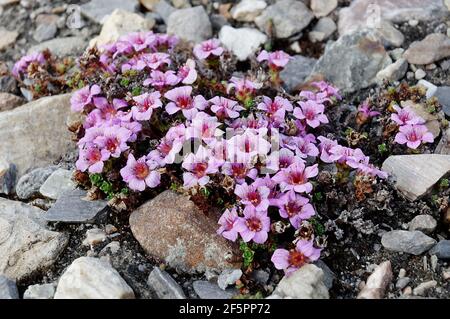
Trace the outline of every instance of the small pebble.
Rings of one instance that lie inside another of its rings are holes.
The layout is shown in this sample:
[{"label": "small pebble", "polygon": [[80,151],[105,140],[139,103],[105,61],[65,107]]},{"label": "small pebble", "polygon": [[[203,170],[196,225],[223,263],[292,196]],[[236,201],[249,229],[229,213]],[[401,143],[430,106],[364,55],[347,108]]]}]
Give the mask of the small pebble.
[{"label": "small pebble", "polygon": [[402,268],[403,269],[400,269],[399,273],[398,278],[404,278],[406,275],[406,270]]},{"label": "small pebble", "polygon": [[408,24],[413,27],[417,26],[419,23],[419,21],[415,19],[412,19],[408,21]]},{"label": "small pebble", "polygon": [[413,291],[414,295],[421,296],[425,295],[426,292],[431,289],[437,286],[437,282],[435,280],[431,280],[431,281],[424,282],[417,286]]},{"label": "small pebble", "polygon": [[426,73],[423,69],[417,69],[417,71],[415,73],[415,78],[416,80],[420,80],[426,77],[427,74]]}]

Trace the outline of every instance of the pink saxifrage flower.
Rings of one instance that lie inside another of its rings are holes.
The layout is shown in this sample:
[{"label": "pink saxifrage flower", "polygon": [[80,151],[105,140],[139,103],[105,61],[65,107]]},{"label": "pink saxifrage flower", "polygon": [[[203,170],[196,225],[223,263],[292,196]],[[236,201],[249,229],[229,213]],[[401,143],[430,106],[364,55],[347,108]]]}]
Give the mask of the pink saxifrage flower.
[{"label": "pink saxifrage flower", "polygon": [[210,57],[211,56],[221,56],[224,50],[220,45],[220,41],[217,39],[209,39],[195,46],[193,51],[195,56],[200,60],[204,60]]},{"label": "pink saxifrage flower", "polygon": [[411,125],[424,124],[425,120],[415,114],[415,112],[409,107],[401,108],[400,106],[396,105],[392,107],[394,108],[394,110],[398,113],[395,113],[391,114],[391,119],[396,123],[399,125]]},{"label": "pink saxifrage flower", "polygon": [[288,218],[295,229],[299,228],[303,220],[306,220],[315,215],[315,211],[313,207],[309,202],[309,199],[299,195],[292,190],[285,193],[275,201],[279,209],[280,216],[284,218]]},{"label": "pink saxifrage flower", "polygon": [[160,92],[156,91],[151,93],[145,93],[141,95],[133,97],[135,104],[131,109],[132,115],[134,120],[139,121],[148,121],[151,117],[154,109],[161,107],[162,105]]},{"label": "pink saxifrage flower", "polygon": [[206,106],[206,101],[203,97],[199,95],[194,98],[193,99],[191,95],[192,91],[192,86],[181,86],[173,89],[165,93],[164,97],[171,101],[166,106],[166,112],[171,115],[176,113],[181,110],[186,119],[191,120],[197,114],[199,110],[204,110]]},{"label": "pink saxifrage flower", "polygon": [[296,244],[296,248],[291,250],[281,249],[277,249],[273,254],[271,260],[276,268],[280,270],[284,270],[285,274],[289,275],[306,264],[313,262],[319,259],[321,251],[321,249],[315,248],[312,241],[299,240]]},{"label": "pink saxifrage flower", "polygon": [[310,193],[312,190],[312,184],[308,180],[318,175],[318,165],[316,164],[312,166],[306,167],[304,163],[297,162],[286,168],[279,171],[273,178],[274,181],[280,184],[280,187],[283,192],[293,190],[298,193]]},{"label": "pink saxifrage flower", "polygon": [[129,188],[135,191],[144,191],[146,187],[155,188],[160,184],[160,173],[154,169],[158,166],[152,161],[147,160],[146,155],[136,160],[133,154],[129,154],[128,157],[126,166],[119,171],[123,179],[128,185]]},{"label": "pink saxifrage flower", "polygon": [[256,243],[261,244],[266,242],[268,237],[268,233],[270,230],[270,219],[265,211],[257,211],[254,207],[249,205],[245,207],[244,212],[244,217],[240,217],[236,223],[235,226],[236,231],[238,231],[242,238],[244,242],[248,242],[252,240]]},{"label": "pink saxifrage flower", "polygon": [[269,67],[272,69],[281,69],[285,67],[288,63],[291,58],[288,54],[283,51],[268,52],[264,50],[258,55],[257,60],[258,62],[267,61],[268,61]]},{"label": "pink saxifrage flower", "polygon": [[299,102],[300,107],[295,108],[293,113],[295,117],[302,120],[306,120],[307,125],[313,128],[317,128],[322,123],[326,124],[329,122],[328,119],[324,113],[324,105],[316,102],[309,100],[305,102]]},{"label": "pink saxifrage flower", "polygon": [[233,119],[239,117],[239,111],[241,111],[245,109],[237,103],[239,102],[222,97],[215,97],[209,100],[212,104],[211,109],[211,111],[215,113],[218,118],[218,119],[222,120],[227,118],[231,118]]},{"label": "pink saxifrage flower", "polygon": [[270,204],[268,198],[271,190],[267,187],[262,185],[260,186],[253,184],[249,185],[246,183],[236,185],[235,189],[235,193],[239,198],[242,204],[249,206],[253,206],[256,210],[261,211],[267,211]]},{"label": "pink saxifrage flower", "polygon": [[238,232],[236,229],[236,223],[239,219],[237,212],[236,207],[233,207],[231,210],[227,209],[225,211],[220,218],[218,222],[220,226],[218,230],[217,229],[217,234],[221,235],[225,238],[234,242],[237,238],[238,236]]},{"label": "pink saxifrage flower", "polygon": [[423,143],[434,143],[434,136],[430,133],[425,125],[403,125],[405,126],[400,126],[399,131],[395,137],[395,142],[399,144],[406,144],[408,148],[416,149]]},{"label": "pink saxifrage flower", "polygon": [[73,94],[70,100],[71,104],[71,110],[74,112],[79,112],[83,111],[84,107],[85,107],[93,102],[93,100],[94,96],[99,95],[101,92],[101,88],[97,85],[96,84],[91,86],[92,87],[87,86],[79,90],[74,93]]}]

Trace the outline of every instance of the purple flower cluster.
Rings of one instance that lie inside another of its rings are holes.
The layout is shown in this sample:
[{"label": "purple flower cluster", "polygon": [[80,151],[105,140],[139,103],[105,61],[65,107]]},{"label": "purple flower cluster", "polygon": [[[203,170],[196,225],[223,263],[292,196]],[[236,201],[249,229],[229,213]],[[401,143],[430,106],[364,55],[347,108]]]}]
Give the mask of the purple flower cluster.
[{"label": "purple flower cluster", "polygon": [[46,63],[47,61],[43,53],[39,52],[38,53],[34,53],[29,55],[24,56],[18,61],[14,65],[11,73],[17,78],[20,78],[23,74],[27,73],[27,71],[28,67],[32,64],[42,65]]},{"label": "purple flower cluster", "polygon": [[408,107],[402,108],[396,105],[392,108],[394,108],[396,112],[391,115],[391,120],[399,125],[399,131],[395,137],[395,142],[399,144],[406,144],[408,148],[416,149],[423,143],[434,143],[434,138],[431,132],[429,132],[427,127],[424,125],[425,121],[424,119],[416,115],[412,108]]},{"label": "purple flower cluster", "polygon": [[[225,92],[207,91],[200,94],[200,64],[211,67],[206,60],[221,57],[224,51],[217,39],[211,39],[194,47],[192,56],[181,62],[172,55],[178,39],[170,36],[148,32],[131,34],[104,48],[99,60],[105,72],[127,74],[131,69],[145,74],[142,86],[145,91],[136,96],[128,95],[112,99],[99,84],[88,85],[73,94],[71,101],[73,111],[87,113],[84,125],[84,135],[79,141],[79,158],[76,165],[81,172],[102,173],[109,162],[122,158],[121,177],[131,190],[139,192],[160,186],[163,174],[176,164],[182,171],[183,187],[188,191],[204,188],[215,180],[232,179],[232,192],[236,199],[235,206],[227,208],[219,220],[218,234],[234,242],[240,237],[243,241],[263,244],[271,242],[272,222],[284,220],[295,229],[300,229],[305,222],[316,214],[311,198],[314,189],[312,181],[318,174],[320,163],[334,163],[355,170],[360,174],[383,178],[387,175],[372,165],[360,149],[353,149],[339,145],[337,141],[313,134],[319,127],[329,123],[326,112],[341,97],[337,89],[325,82],[313,83],[315,90],[303,91],[292,102],[282,95],[268,96],[259,93],[264,85],[247,76],[233,77],[224,80]],[[271,258],[276,267],[289,273],[306,263],[318,260],[321,249],[314,247],[313,240],[297,240],[292,250],[277,249]],[[143,154],[135,145],[149,145],[144,129],[163,112],[174,120],[155,146]],[[262,50],[257,61],[267,61],[269,69],[279,71],[289,62],[290,56],[281,51],[270,53]]]}]

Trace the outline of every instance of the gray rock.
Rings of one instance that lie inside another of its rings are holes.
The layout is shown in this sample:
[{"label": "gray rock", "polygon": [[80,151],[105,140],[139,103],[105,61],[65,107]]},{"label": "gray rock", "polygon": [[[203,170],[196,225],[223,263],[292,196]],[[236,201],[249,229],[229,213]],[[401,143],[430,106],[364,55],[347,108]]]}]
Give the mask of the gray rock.
[{"label": "gray rock", "polygon": [[323,281],[325,285],[328,289],[331,289],[333,285],[334,279],[335,281],[336,276],[333,272],[322,260],[319,260],[314,263],[314,265],[315,265],[320,268],[321,268],[324,273],[324,276]]},{"label": "gray rock", "polygon": [[418,155],[407,155],[391,156],[382,164],[382,170],[391,175],[395,181],[396,188],[406,197],[412,201],[428,193],[429,190],[443,177],[450,171],[450,155],[428,154],[420,154]]},{"label": "gray rock", "polygon": [[312,79],[320,77],[324,78],[332,83],[345,92],[353,92],[360,89],[366,88],[376,83],[376,76],[379,71],[385,68],[392,63],[391,59],[378,38],[369,31],[365,30],[343,36],[333,43],[327,46],[324,53],[315,66],[310,77]]},{"label": "gray rock", "polygon": [[64,193],[60,196],[54,205],[49,209],[45,215],[45,220],[54,222],[77,223],[93,223],[102,217],[102,215],[106,214],[107,208],[107,202],[103,200],[90,200],[86,199],[87,195],[86,191],[80,189],[76,189]]},{"label": "gray rock", "polygon": [[179,272],[194,273],[202,273],[208,271],[220,272],[225,269],[240,267],[239,263],[234,262],[229,258],[238,252],[237,246],[216,235],[217,219],[205,216],[188,197],[171,191],[165,191],[141,206],[131,214],[129,223],[132,233],[143,248],[149,255],[165,262]]},{"label": "gray rock", "polygon": [[309,39],[313,42],[319,42],[323,41],[327,39],[336,31],[337,27],[335,23],[332,18],[327,17],[325,17],[320,19],[314,27],[312,31],[308,33]]},{"label": "gray rock", "polygon": [[269,298],[274,299],[329,299],[329,295],[328,290],[323,281],[324,277],[324,273],[322,269],[312,264],[306,264],[288,276],[284,276],[272,294]]},{"label": "gray rock", "polygon": [[224,291],[216,284],[212,283],[208,281],[193,281],[193,288],[196,293],[200,299],[230,299],[239,293],[236,288],[229,288]]},{"label": "gray rock", "polygon": [[148,278],[147,282],[149,286],[156,294],[160,299],[187,299],[182,289],[178,283],[166,272],[159,269],[159,268],[155,267],[150,274]]},{"label": "gray rock", "polygon": [[55,288],[54,284],[50,283],[50,284],[33,285],[29,286],[25,292],[24,291],[23,299],[53,299],[55,292]]},{"label": "gray rock", "polygon": [[439,103],[443,106],[443,110],[445,114],[449,117],[450,117],[450,87],[448,86],[441,86],[443,87],[438,87],[436,92],[434,96],[438,99]]},{"label": "gray rock", "polygon": [[58,169],[52,173],[45,181],[40,188],[39,191],[45,197],[53,199],[57,199],[65,192],[72,190],[76,188],[76,184],[72,180],[72,171],[67,170],[63,169]]},{"label": "gray rock", "polygon": [[46,222],[43,218],[43,210],[18,202],[0,198],[0,272],[11,278],[19,280],[32,275],[37,271],[43,270],[52,265],[68,243],[68,237],[64,234],[48,230],[46,227]]},{"label": "gray rock", "polygon": [[427,251],[435,245],[436,241],[432,238],[426,235],[419,231],[394,230],[384,233],[381,240],[382,245],[387,249],[391,251],[403,252],[415,255],[419,255]]},{"label": "gray rock", "polygon": [[435,230],[437,226],[437,222],[432,216],[428,215],[419,215],[415,217],[414,217],[412,221],[409,224],[409,230],[412,231],[417,230],[422,232],[426,234],[430,234],[431,233]]},{"label": "gray rock", "polygon": [[220,274],[217,281],[218,285],[221,289],[226,290],[228,286],[235,285],[236,281],[240,279],[243,274],[241,269],[226,269]]},{"label": "gray rock", "polygon": [[269,6],[262,12],[263,13],[254,20],[260,30],[268,34],[269,34],[269,29],[273,28],[275,38],[288,38],[293,35],[300,32],[307,27],[314,17],[312,13],[301,1],[289,0],[280,0]]},{"label": "gray rock", "polygon": [[115,9],[120,9],[125,11],[134,12],[138,4],[138,0],[92,0],[85,4],[81,5],[81,13],[88,18],[98,23],[103,23],[105,18],[112,13]]},{"label": "gray rock", "polygon": [[17,287],[15,281],[12,280],[3,275],[0,275],[0,300],[7,299],[19,299],[19,295]]},{"label": "gray rock", "polygon": [[203,6],[196,6],[196,7],[181,9],[175,11],[169,16],[167,24],[167,33],[175,35],[184,40],[199,43],[212,37],[212,26],[208,16]]},{"label": "gray rock", "polygon": [[314,14],[317,18],[324,17],[328,15],[334,10],[335,10],[338,4],[338,0],[311,0],[310,7]]},{"label": "gray rock", "polygon": [[45,97],[18,107],[12,110],[0,113],[0,151],[1,156],[11,163],[15,164],[17,168],[19,177],[29,170],[36,167],[42,167],[50,165],[59,158],[71,152],[76,150],[76,145],[72,140],[71,132],[67,129],[66,120],[70,112],[70,94],[49,97]]},{"label": "gray rock", "polygon": [[80,257],[74,261],[66,270],[59,280],[56,292],[54,298],[57,299],[134,299],[134,292],[116,270],[108,263],[98,258],[86,257]]},{"label": "gray rock", "polygon": [[377,73],[376,77],[378,82],[382,83],[383,81],[387,81],[391,82],[400,80],[404,77],[408,69],[408,64],[406,60],[402,58],[401,58],[396,61]]},{"label": "gray rock", "polygon": [[17,31],[11,31],[7,30],[4,28],[0,28],[0,50],[3,50],[7,48],[16,42],[16,40],[19,34]]},{"label": "gray rock", "polygon": [[219,35],[219,39],[225,48],[231,51],[241,61],[245,60],[259,49],[259,47],[267,41],[267,36],[256,29],[250,28],[234,28],[230,26],[226,25],[221,28]]},{"label": "gray rock", "polygon": [[68,37],[57,38],[47,41],[41,43],[32,47],[28,50],[28,54],[44,51],[46,49],[50,50],[51,53],[59,57],[72,56],[76,56],[81,54],[85,49],[87,45],[87,41],[81,37],[74,36]]},{"label": "gray rock", "polygon": [[450,258],[450,240],[441,240],[438,244],[431,249],[429,253],[432,255],[436,255],[438,259],[449,260]]},{"label": "gray rock", "polygon": [[389,52],[389,53],[394,61],[397,61],[402,58],[403,54],[405,50],[402,48],[397,48],[390,51]]},{"label": "gray rock", "polygon": [[35,169],[28,173],[22,176],[19,180],[16,187],[16,192],[17,196],[21,199],[28,199],[33,197],[39,195],[39,189],[44,183],[47,179],[57,168],[56,166],[50,166],[46,167],[40,168]]},{"label": "gray rock", "polygon": [[292,93],[297,90],[298,90],[300,85],[304,83],[306,79],[311,73],[317,61],[316,59],[306,57],[299,55],[295,55],[289,62],[285,68],[280,72],[280,77],[283,82],[283,86],[288,92]]},{"label": "gray rock", "polygon": [[377,27],[377,23],[382,20],[386,20],[395,23],[402,23],[414,19],[421,21],[426,21],[433,20],[445,15],[447,10],[442,0],[431,0],[427,1],[417,0],[354,0],[349,7],[342,8],[339,13],[339,22],[338,26],[340,35],[343,35],[365,27]]},{"label": "gray rock", "polygon": [[389,22],[390,21],[383,20],[380,24],[380,26],[374,29],[374,33],[378,35],[386,47],[399,47],[403,44],[405,39],[404,35]]},{"label": "gray rock", "polygon": [[447,130],[443,132],[442,138],[441,139],[438,144],[436,148],[435,153],[445,155],[450,155],[450,128],[447,128]]},{"label": "gray rock", "polygon": [[422,40],[420,41],[413,42],[410,46],[405,52],[403,56],[409,63],[414,64],[423,65],[430,64],[434,62],[438,61],[450,56],[450,38],[440,33],[433,33],[435,34],[430,34]]},{"label": "gray rock", "polygon": [[364,287],[360,292],[357,297],[357,299],[382,299],[385,294],[387,289],[392,281],[393,275],[390,261],[385,261],[376,267],[376,268],[373,272],[369,277]]},{"label": "gray rock", "polygon": [[259,269],[252,271],[252,278],[258,283],[262,285],[266,285],[268,282],[270,278],[270,273],[267,271]]},{"label": "gray rock", "polygon": [[12,193],[16,182],[16,169],[15,165],[9,163],[5,160],[1,158],[0,159],[0,194],[3,194],[8,195]]},{"label": "gray rock", "polygon": [[0,92],[0,112],[5,111],[7,111],[15,108],[23,104],[25,102],[22,98],[10,93]]},{"label": "gray rock", "polygon": [[426,77],[427,74],[426,73],[424,70],[419,68],[415,72],[415,78],[416,80],[420,80]]},{"label": "gray rock", "polygon": [[260,15],[263,10],[267,7],[267,3],[262,0],[241,0],[238,4],[234,5],[230,12],[233,19],[238,21],[249,22],[253,22],[256,17]]},{"label": "gray rock", "polygon": [[153,12],[154,12],[159,15],[166,24],[168,23],[169,16],[174,12],[177,10],[166,1],[164,0],[162,0],[157,3],[154,6]]},{"label": "gray rock", "polygon": [[48,40],[53,39],[58,31],[56,23],[51,23],[47,24],[40,24],[36,29],[33,35],[33,37],[38,43]]},{"label": "gray rock", "polygon": [[411,281],[412,280],[408,277],[402,277],[404,278],[399,278],[396,283],[396,288],[400,290],[404,289]]}]

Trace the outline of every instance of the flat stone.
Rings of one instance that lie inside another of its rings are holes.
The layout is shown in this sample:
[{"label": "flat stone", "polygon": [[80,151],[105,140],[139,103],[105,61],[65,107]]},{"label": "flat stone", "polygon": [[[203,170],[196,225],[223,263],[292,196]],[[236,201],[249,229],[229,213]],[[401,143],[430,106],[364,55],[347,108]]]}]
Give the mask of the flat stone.
[{"label": "flat stone", "polygon": [[450,155],[450,128],[447,128],[447,130],[443,132],[443,135],[436,148],[435,153],[445,155]]},{"label": "flat stone", "polygon": [[399,278],[396,283],[396,288],[400,290],[404,289],[411,281],[412,280],[408,277],[402,277],[404,278]]},{"label": "flat stone", "polygon": [[18,180],[16,188],[16,193],[19,198],[25,200],[39,195],[39,189],[44,183],[47,179],[57,168],[56,166],[49,166],[35,169],[24,175]]},{"label": "flat stone", "polygon": [[16,40],[19,34],[17,31],[8,31],[8,30],[4,28],[0,28],[0,50],[3,50],[15,43]]},{"label": "flat stone", "polygon": [[292,93],[299,90],[300,85],[304,83],[306,79],[311,73],[317,61],[316,59],[306,57],[299,55],[295,55],[291,59],[286,66],[280,73],[280,77],[283,82],[283,86],[288,92]]},{"label": "flat stone", "polygon": [[335,23],[332,18],[327,17],[325,17],[320,19],[314,27],[312,31],[308,33],[309,39],[313,42],[318,42],[323,41],[327,39],[336,31],[337,27]]},{"label": "flat stone", "polygon": [[435,240],[419,231],[394,230],[384,233],[381,240],[382,245],[387,249],[391,251],[402,252],[411,254],[415,255],[419,255],[427,251],[436,244]]},{"label": "flat stone", "polygon": [[221,28],[219,35],[219,39],[224,46],[226,48],[232,52],[240,61],[244,61],[251,55],[255,53],[259,48],[259,47],[267,41],[267,36],[256,29],[250,28],[234,28],[230,26],[226,25]]},{"label": "flat stone", "polygon": [[408,64],[406,60],[402,58],[396,61],[377,73],[376,77],[380,84],[384,81],[388,81],[390,82],[397,81],[403,78],[405,75],[408,69]]},{"label": "flat stone", "polygon": [[386,293],[386,291],[390,284],[393,278],[393,275],[390,261],[385,261],[376,267],[376,268],[366,281],[366,285],[364,287],[360,292],[357,297],[357,299],[382,299]]},{"label": "flat stone", "polygon": [[68,37],[57,38],[47,41],[45,41],[32,47],[28,50],[28,54],[36,53],[37,52],[41,52],[47,49],[54,55],[60,57],[73,56],[77,56],[83,53],[87,45],[87,42],[83,37],[72,36]]},{"label": "flat stone", "polygon": [[382,164],[382,170],[388,173],[394,178],[396,188],[407,198],[412,201],[413,201],[424,195],[443,177],[450,171],[450,155],[426,154],[419,154],[417,155],[405,155],[391,156]]},{"label": "flat stone", "polygon": [[235,285],[236,281],[240,279],[243,274],[242,270],[240,269],[225,269],[219,276],[217,281],[218,285],[222,290],[226,290],[228,286]]},{"label": "flat stone", "polygon": [[350,93],[370,86],[376,83],[376,76],[379,71],[382,70],[392,63],[390,56],[386,51],[379,38],[370,31],[366,30],[357,32],[340,37],[337,41],[328,45],[327,46],[323,55],[316,64],[309,79],[312,80],[321,78],[329,81],[346,93]]},{"label": "flat stone", "polygon": [[52,173],[45,181],[40,188],[39,191],[45,197],[53,199],[57,199],[65,192],[72,190],[76,188],[76,184],[72,180],[72,176],[73,172],[68,170],[62,169],[58,169]]},{"label": "flat stone", "polygon": [[239,294],[238,290],[234,288],[229,288],[224,291],[216,284],[212,283],[208,281],[194,281],[193,286],[194,290],[200,299],[224,299],[222,300],[230,299],[235,295]]},{"label": "flat stone", "polygon": [[167,272],[163,271],[156,267],[155,267],[150,274],[148,278],[147,282],[149,286],[156,294],[160,299],[187,299],[181,287]]},{"label": "flat stone", "polygon": [[408,62],[412,64],[423,65],[430,64],[434,62],[438,61],[450,56],[450,38],[440,33],[434,33],[427,36],[422,40],[413,42],[410,46],[405,52],[403,56]]},{"label": "flat stone", "polygon": [[134,12],[137,8],[138,2],[137,0],[92,0],[85,4],[81,5],[81,13],[88,18],[98,23],[103,23],[105,18],[117,9],[118,9],[130,12]]},{"label": "flat stone", "polygon": [[65,123],[67,117],[70,113],[70,94],[65,94],[49,97],[45,97],[5,112],[0,112],[0,135],[2,138],[0,141],[0,154],[8,161],[15,164],[17,168],[19,177],[31,168],[42,167],[49,165],[62,156],[72,151],[76,151],[76,144],[72,141],[72,137]]},{"label": "flat stone", "polygon": [[429,253],[432,255],[436,255],[438,259],[449,260],[450,258],[450,240],[441,240],[438,244],[431,249]]},{"label": "flat stone", "polygon": [[117,41],[121,36],[134,32],[138,32],[149,31],[155,25],[155,20],[148,18],[144,18],[138,14],[118,9],[116,9],[105,19],[100,35],[90,41],[89,47],[93,47],[94,45],[101,46]]},{"label": "flat stone", "polygon": [[428,290],[429,290],[436,287],[437,285],[437,281],[434,280],[430,281],[424,282],[418,285],[413,291],[414,295],[419,296],[424,296]]},{"label": "flat stone", "polygon": [[21,280],[47,268],[52,265],[68,243],[68,237],[64,234],[48,230],[46,227],[46,222],[43,218],[44,211],[35,207],[27,205],[23,203],[0,198],[0,272],[12,279]]},{"label": "flat stone", "polygon": [[409,230],[412,231],[417,230],[422,232],[426,234],[430,234],[431,233],[435,230],[437,226],[437,222],[432,216],[428,215],[419,215],[415,217],[414,217],[412,221],[409,224]]},{"label": "flat stone", "polygon": [[436,92],[434,96],[438,99],[439,103],[443,106],[443,110],[446,116],[450,117],[450,87],[448,86],[440,86],[442,87],[438,87]]},{"label": "flat stone", "polygon": [[55,294],[55,288],[54,284],[50,283],[50,284],[33,285],[29,286],[25,292],[24,291],[23,299],[53,299],[53,298]]},{"label": "flat stone", "polygon": [[42,24],[38,25],[38,26],[33,34],[33,39],[40,43],[44,41],[49,40],[54,38],[58,30],[56,23],[51,23],[47,24]]},{"label": "flat stone", "polygon": [[180,9],[170,14],[167,24],[167,33],[176,35],[181,39],[198,43],[208,39],[212,37],[212,26],[208,15],[203,6],[196,6],[196,7]]},{"label": "flat stone", "polygon": [[64,193],[60,196],[53,206],[49,209],[45,215],[45,219],[48,221],[70,223],[94,223],[106,213],[108,205],[106,201],[102,200],[89,200],[86,198],[87,192],[80,189],[76,189]]},{"label": "flat stone", "polygon": [[237,255],[236,246],[216,234],[217,228],[217,221],[201,212],[189,198],[171,191],[165,191],[140,207],[130,215],[130,225],[133,235],[148,254],[163,261],[173,268],[180,272],[192,273],[210,271],[220,272],[225,269],[238,267],[229,261],[231,256]]},{"label": "flat stone", "polygon": [[3,194],[8,195],[12,193],[14,189],[16,181],[16,169],[15,165],[9,163],[5,160],[1,158],[0,159],[0,194]]},{"label": "flat stone", "polygon": [[15,281],[12,280],[3,275],[0,275],[0,300],[9,299],[19,299],[19,295],[17,287]]},{"label": "flat stone", "polygon": [[7,111],[15,108],[21,105],[25,102],[22,98],[13,94],[2,92],[0,92],[0,112],[5,111]]},{"label": "flat stone", "polygon": [[233,19],[238,21],[249,22],[253,22],[256,17],[260,15],[263,10],[267,7],[267,3],[262,0],[242,0],[232,8],[230,12]]},{"label": "flat stone", "polygon": [[414,19],[420,21],[428,21],[436,19],[446,14],[446,10],[442,0],[431,0],[427,1],[417,0],[354,0],[349,7],[342,8],[339,13],[339,19],[338,28],[341,35],[347,34],[359,29],[366,27],[377,27],[377,23],[382,20],[386,20],[395,23],[402,23]]},{"label": "flat stone", "polygon": [[134,292],[116,270],[108,263],[100,259],[91,257],[80,257],[73,262],[62,275],[59,281],[54,298],[57,299],[134,299]]},{"label": "flat stone", "polygon": [[322,269],[312,264],[306,264],[288,276],[284,276],[270,297],[272,299],[329,299],[329,295],[328,290],[323,281],[324,277],[324,273]]},{"label": "flat stone", "polygon": [[310,10],[301,1],[289,0],[280,0],[269,6],[254,20],[259,29],[269,35],[269,30],[273,28],[274,36],[277,38],[288,38],[293,35],[300,32],[309,25],[309,23],[313,20],[314,16]]},{"label": "flat stone", "polygon": [[338,4],[338,0],[311,0],[310,5],[312,11],[317,18],[324,17],[328,15],[333,11],[335,10]]}]

